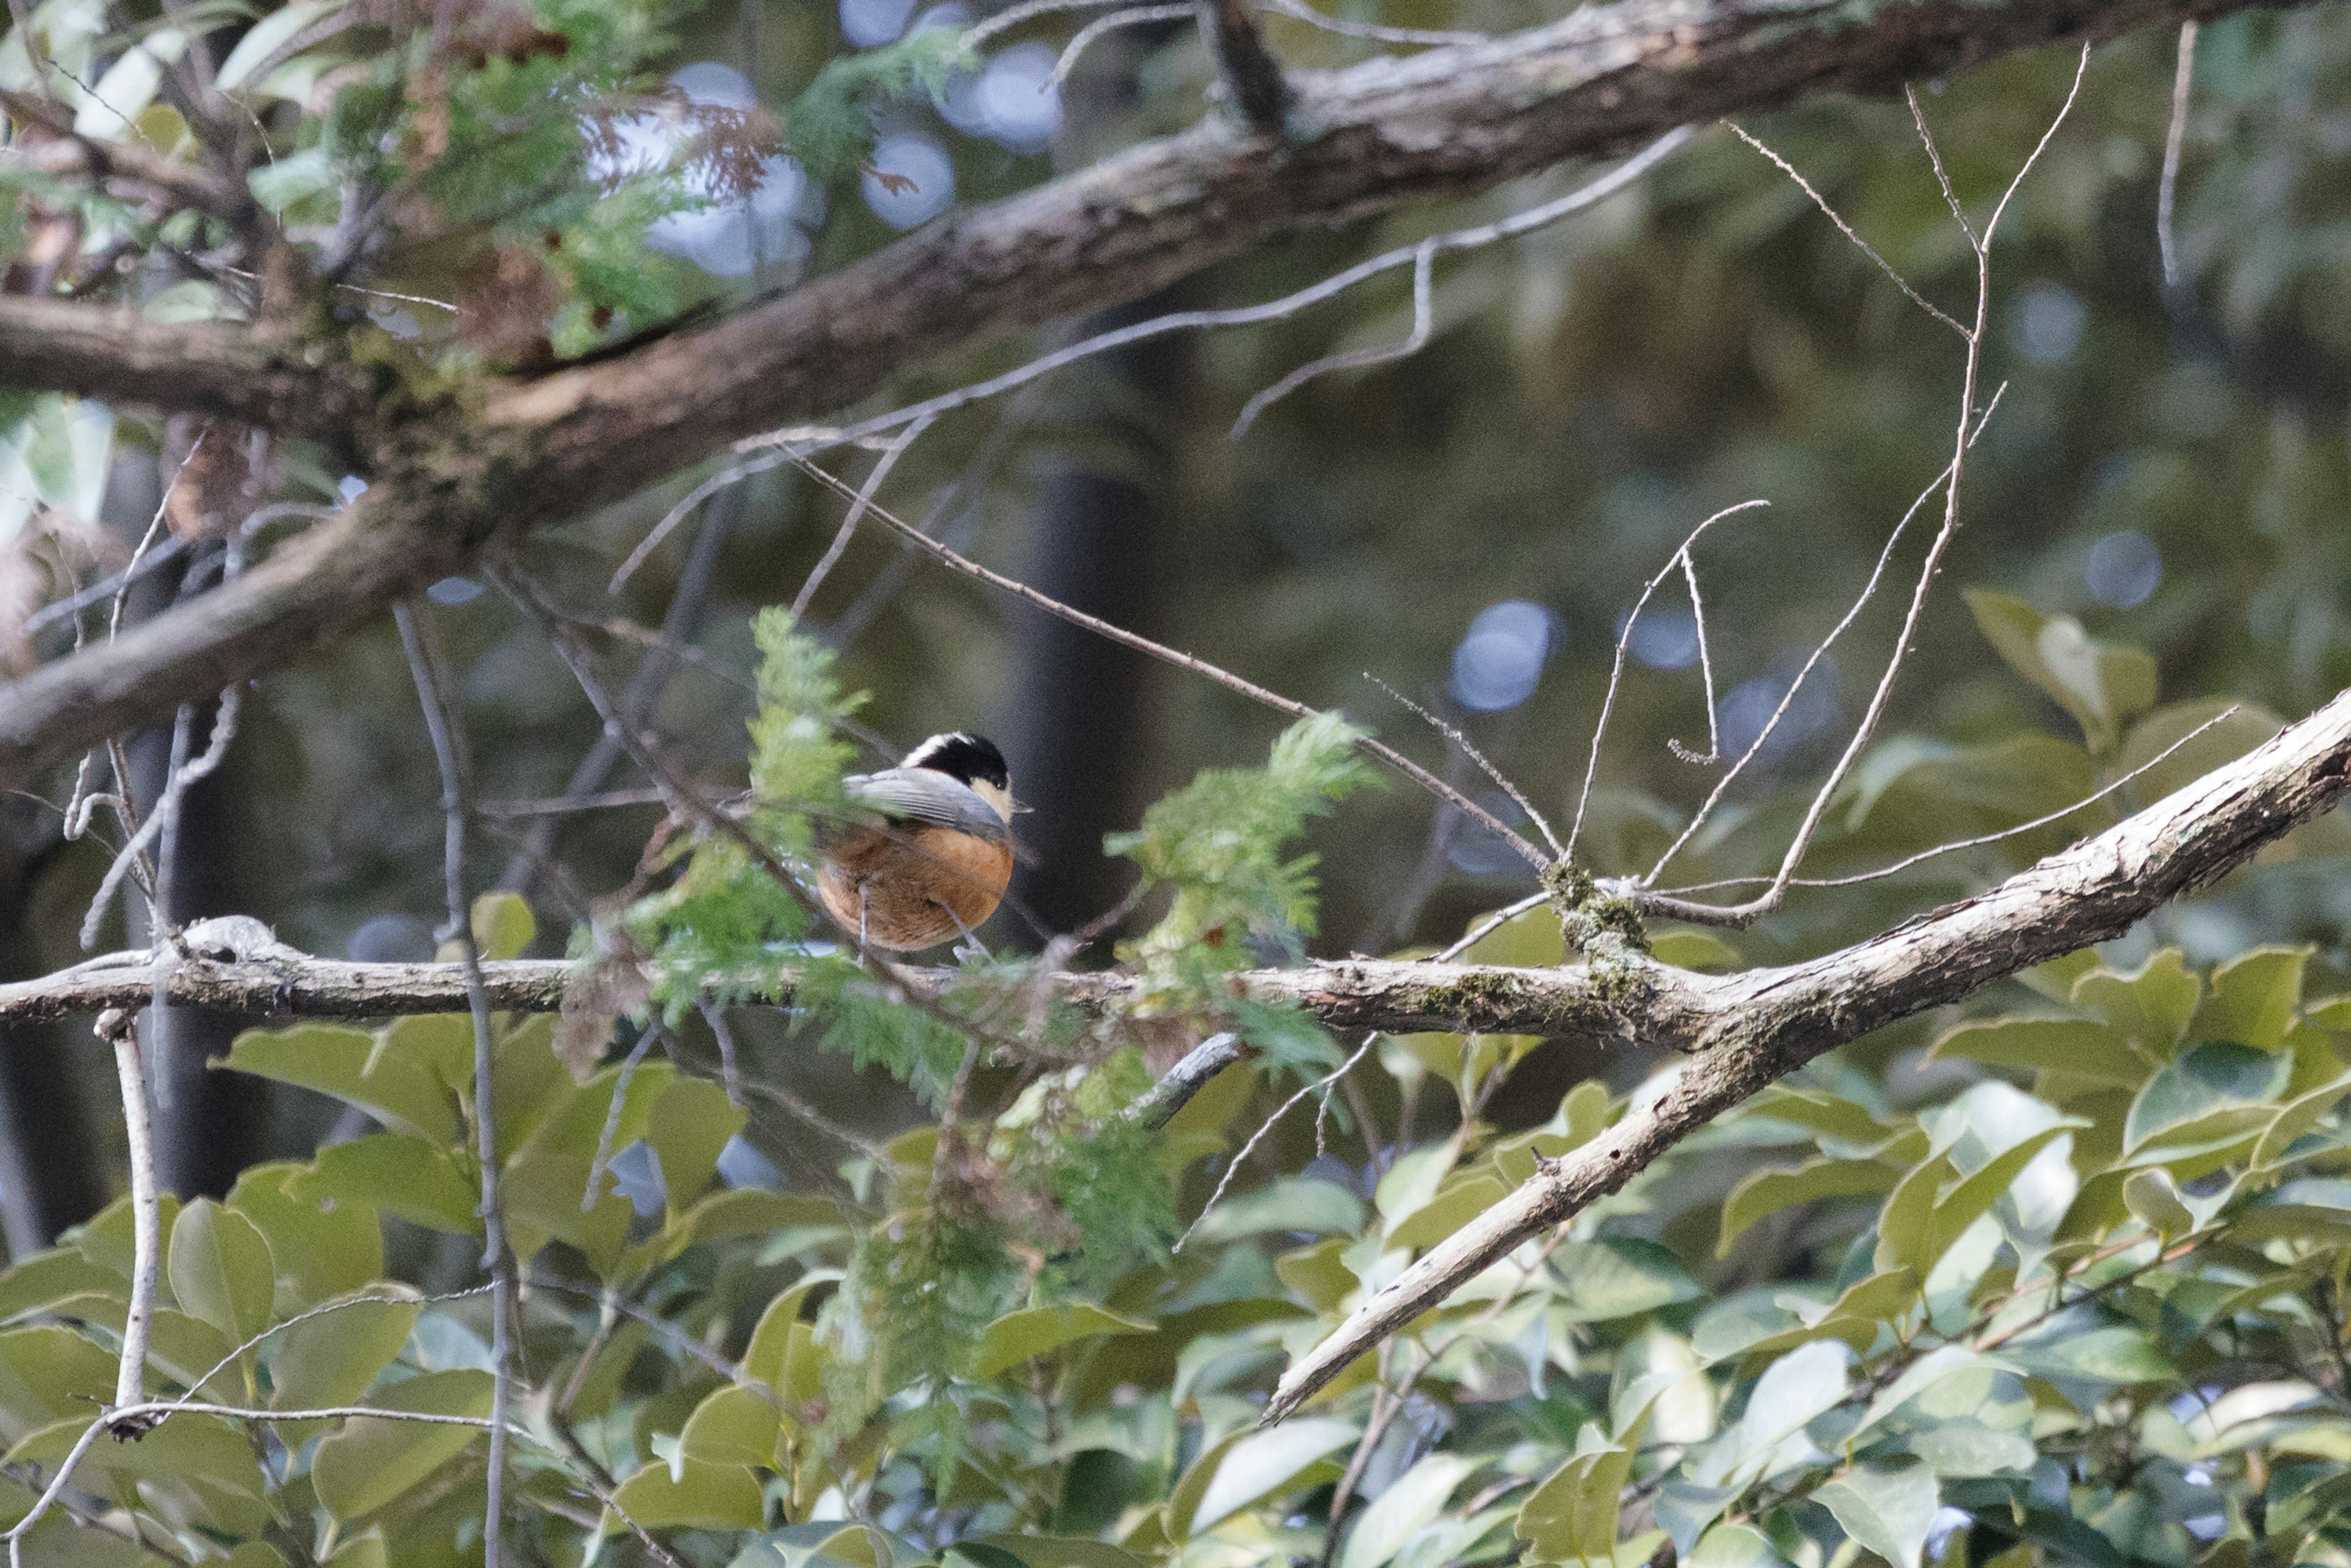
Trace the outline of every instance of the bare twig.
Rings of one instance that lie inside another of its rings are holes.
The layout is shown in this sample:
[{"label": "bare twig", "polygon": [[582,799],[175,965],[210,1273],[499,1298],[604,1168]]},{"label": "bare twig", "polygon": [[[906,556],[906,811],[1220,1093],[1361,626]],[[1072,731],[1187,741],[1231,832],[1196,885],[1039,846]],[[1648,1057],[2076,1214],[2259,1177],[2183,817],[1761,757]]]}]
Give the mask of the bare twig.
[{"label": "bare twig", "polygon": [[[2055,824],[2111,796],[2156,768],[2200,736],[2241,710],[2232,704],[2179,738],[2143,764],[2069,805],[2007,829],[1938,845],[1867,872],[1830,878],[1796,878],[1789,885],[1813,888],[1849,886],[1889,877],[1928,860],[1997,842]],[[1729,879],[1666,890],[1667,895],[1676,896],[1772,881],[1762,876]]]},{"label": "bare twig", "polygon": [[[1731,786],[1755,758],[1788,713],[1807,678],[1875,598],[1896,549],[1911,521],[1942,486],[1951,472],[1949,465],[1917,496],[1890,533],[1870,574],[1844,614],[1813,650],[1744,753],[1723,774],[1679,834],[1639,882],[1639,888],[1649,888],[1662,873],[1664,867],[1695,839]],[[1979,439],[2006,388],[2003,383],[1975,424]]]},{"label": "bare twig", "polygon": [[1097,9],[1122,4],[1124,0],[1024,0],[977,24],[964,34],[963,41],[967,48],[972,49],[998,35],[1042,16],[1076,10]]},{"label": "bare twig", "polygon": [[[1701,536],[1717,522],[1740,513],[1771,505],[1766,499],[1753,499],[1725,507],[1701,521],[1645,586],[1619,632],[1613,658],[1611,673],[1588,752],[1586,767],[1562,860],[1571,859],[1586,816],[1604,736],[1621,683],[1630,640],[1642,610],[1666,578],[1689,559],[1691,550]],[[1709,727],[1712,724],[1712,695],[1708,674]]]},{"label": "bare twig", "polygon": [[2174,227],[2176,196],[2190,99],[2199,25],[2192,17],[2182,24],[2179,37],[2174,86],[2158,195],[2157,233],[2164,281],[2168,288],[2178,289],[2180,278]]},{"label": "bare twig", "polygon": [[1708,733],[1708,748],[1702,757],[1676,741],[1668,741],[1669,747],[1687,761],[1710,765],[1719,760],[1721,753],[1716,690],[1704,616],[1702,592],[1692,556],[1685,549],[1680,559],[1691,601],[1698,659],[1700,665]]},{"label": "bare twig", "polygon": [[737,1043],[725,1017],[725,1009],[712,1002],[697,1003],[698,1009],[712,1031],[720,1055],[722,1083],[730,1103],[739,1107],[744,1104],[744,1082],[740,1071]]},{"label": "bare twig", "polygon": [[1791,163],[1733,120],[1726,120],[1722,123],[1743,141],[1774,163],[1792,181],[1830,218],[1849,241],[1863,252],[1915,304],[1946,326],[1966,337],[1968,329],[1917,292],[1900,273],[1851,227],[1844,218]]},{"label": "bare twig", "polygon": [[1471,31],[1400,27],[1355,21],[1324,15],[1301,0],[1260,0],[1259,10],[1293,18],[1333,34],[1384,43],[1427,46],[1490,43],[1492,35]]},{"label": "bare twig", "polygon": [[804,616],[815,594],[846,550],[859,524],[888,475],[906,451],[935,421],[927,416],[911,423],[882,452],[846,514],[832,541],[812,570],[792,602],[790,612],[796,622]]},{"label": "bare twig", "polygon": [[152,1121],[135,1019],[126,1012],[110,1011],[99,1018],[98,1032],[112,1045],[124,1113],[133,1224],[133,1265],[113,1403],[103,1425],[122,1435],[138,1436],[145,1429],[131,1412],[144,1398],[144,1372],[161,1258],[160,1207]]},{"label": "bare twig", "polygon": [[[871,515],[947,566],[1015,595],[1053,615],[1109,640],[1202,676],[1295,719],[1315,716],[1320,711],[1269,690],[1192,655],[1155,643],[1054,600],[1023,583],[983,567],[923,533],[878,505],[872,505]],[[1470,799],[1385,744],[1366,736],[1357,742],[1359,748],[1490,829],[1539,872],[1549,862],[1540,850]],[[794,458],[797,465],[820,483],[853,503],[858,492],[806,458]]]},{"label": "bare twig", "polygon": [[[1986,982],[2123,932],[2168,899],[2203,886],[2351,791],[2351,692],[2269,741],[2105,831],[2077,843],[1977,896],[1949,904],[1824,959],[1714,977],[1675,976],[1673,987],[1706,998],[1691,1058],[1669,1086],[1587,1144],[1540,1166],[1532,1178],[1429,1251],[1373,1296],[1285,1375],[1268,1407],[1268,1420],[1284,1418],[1347,1364],[1539,1232],[1573,1217],[1725,1111],[1834,1046],[1892,1020],[1877,1005],[1890,985],[1929,1005],[1958,999]],[[2280,795],[2265,784],[2284,775],[2298,780]]]},{"label": "bare twig", "polygon": [[598,1189],[611,1156],[625,1108],[627,1095],[632,1078],[661,1031],[657,1022],[645,1027],[622,1063],[615,1080],[580,1204],[581,1213],[592,1212],[601,1195]]},{"label": "bare twig", "polygon": [[1378,685],[1393,699],[1433,727],[1513,800],[1527,815],[1558,858],[1564,859],[1567,852],[1545,818],[1519,787],[1501,772],[1459,729],[1423,706],[1404,695],[1386,682],[1366,672],[1364,678]]},{"label": "bare twig", "polygon": [[[79,936],[83,950],[94,949],[106,912],[125,876],[140,864],[148,845],[173,830],[187,791],[218,768],[235,736],[243,688],[232,685],[220,693],[205,752],[182,763],[187,729],[193,719],[193,709],[183,706],[176,724],[173,764],[153,808],[117,853],[101,880],[100,886],[85,915]],[[159,903],[154,922],[160,942],[169,915]],[[151,874],[159,885],[162,873],[160,867]]]},{"label": "bare twig", "polygon": [[1369,346],[1331,354],[1292,370],[1274,384],[1257,392],[1247,402],[1228,433],[1229,439],[1240,440],[1265,409],[1309,381],[1331,371],[1364,368],[1412,356],[1426,344],[1433,324],[1432,279],[1437,240],[1433,238],[1415,246],[1412,286],[1413,324],[1405,338],[1395,344]]},{"label": "bare twig", "polygon": [[499,1568],[502,1554],[507,1420],[512,1378],[509,1338],[514,1289],[513,1262],[507,1249],[498,1197],[498,1158],[493,1096],[494,1048],[490,1008],[465,890],[466,832],[471,794],[455,716],[448,702],[449,686],[422,625],[405,602],[395,605],[395,616],[441,776],[444,821],[444,877],[447,923],[442,939],[457,944],[474,1031],[475,1120],[482,1197],[478,1212],[484,1227],[483,1267],[492,1274],[492,1368],[494,1382],[484,1527],[485,1568]]},{"label": "bare twig", "polygon": [[1361,1061],[1379,1037],[1380,1030],[1368,1031],[1355,1051],[1326,1076],[1301,1086],[1270,1114],[1231,1157],[1206,1204],[1171,1249],[1178,1252],[1220,1201],[1242,1164],[1289,1112],[1308,1097],[1328,1090]]},{"label": "bare twig", "polygon": [[1080,29],[1063,48],[1043,88],[1053,89],[1066,80],[1090,46],[1105,33],[1127,27],[1190,18],[1197,14],[1196,0],[1169,0],[1170,3],[1128,6],[1095,20]]},{"label": "bare twig", "polygon": [[870,441],[918,418],[935,416],[1016,390],[1074,363],[1174,332],[1254,325],[1288,319],[1382,273],[1417,264],[1424,245],[1433,245],[1437,254],[1480,247],[1539,229],[1620,192],[1681,147],[1692,132],[1685,126],[1666,133],[1612,170],[1559,198],[1489,224],[1456,230],[1366,259],[1281,298],[1256,306],[1174,312],[1084,339],[996,376],[847,426],[796,426],[747,438],[734,446],[743,459],[706,482],[673,509],[673,517],[717,487],[830,448]]}]

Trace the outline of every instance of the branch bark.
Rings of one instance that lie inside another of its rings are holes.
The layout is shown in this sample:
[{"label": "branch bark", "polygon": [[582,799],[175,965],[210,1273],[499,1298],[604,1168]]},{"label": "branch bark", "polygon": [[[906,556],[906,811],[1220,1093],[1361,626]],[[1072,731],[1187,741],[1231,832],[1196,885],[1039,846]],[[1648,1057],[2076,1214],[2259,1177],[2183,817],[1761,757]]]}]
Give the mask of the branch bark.
[{"label": "branch bark", "polygon": [[1266,1409],[1266,1423],[1284,1419],[1354,1359],[1513,1250],[1616,1188],[1689,1134],[1811,1059],[1888,1022],[1967,996],[1999,978],[2122,933],[2163,903],[2209,884],[2291,829],[2333,808],[2351,787],[2351,691],[2236,761],[2214,771],[2111,829],[2049,857],[1983,894],[1933,911],[1859,945],[1794,967],[1750,970],[1703,983],[1708,1019],[1677,1081],[1661,1096],[1559,1159],[1541,1162],[1532,1178],[1416,1260],[1289,1369]]},{"label": "branch bark", "polygon": [[281,347],[250,328],[210,322],[160,323],[130,309],[21,296],[0,298],[0,385],[82,393],[172,412],[194,413],[321,439],[336,448],[347,447],[371,403],[358,379],[307,363],[299,345]]},{"label": "branch bark", "polygon": [[[1674,128],[1831,89],[1874,92],[2059,38],[2103,39],[2144,25],[2206,19],[2247,7],[2251,0],[1932,0],[1855,7],[1841,0],[1621,0],[1519,35],[1324,73],[1291,72],[1286,139],[1265,137],[1217,116],[1016,196],[960,213],[863,260],[709,329],[654,340],[614,360],[477,389],[476,406],[417,413],[374,455],[376,489],[416,492],[356,516],[348,537],[366,569],[347,578],[345,557],[322,549],[302,557],[303,574],[256,572],[119,643],[0,691],[0,787],[25,785],[100,735],[284,662],[466,561],[496,529],[543,526],[621,497],[737,439],[852,403],[920,360],[958,344],[1139,298],[1287,228],[1338,223],[1415,201],[1466,194],[1568,158],[1604,154]],[[340,375],[311,371],[233,328],[172,327],[44,300],[0,300],[0,382],[155,401],[329,436],[367,427]],[[449,486],[442,470],[454,465],[496,482]]]}]

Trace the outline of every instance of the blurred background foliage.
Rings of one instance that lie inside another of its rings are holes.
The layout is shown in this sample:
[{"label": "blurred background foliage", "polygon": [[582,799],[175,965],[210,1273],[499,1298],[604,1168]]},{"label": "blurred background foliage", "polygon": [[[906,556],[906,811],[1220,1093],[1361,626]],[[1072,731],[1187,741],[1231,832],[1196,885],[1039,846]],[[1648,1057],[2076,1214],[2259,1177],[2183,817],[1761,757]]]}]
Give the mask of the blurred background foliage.
[{"label": "blurred background foliage", "polygon": [[[1697,549],[1725,747],[1750,742],[1951,448],[1960,346],[1897,292],[1780,172],[1723,129],[1708,129],[1632,190],[1539,234],[1439,262],[1431,341],[1411,359],[1315,379],[1231,439],[1249,397],[1319,354],[1402,340],[1412,321],[1402,272],[1278,326],[1160,341],[945,419],[897,462],[882,498],[984,561],[1439,758],[1446,747],[1367,674],[1456,721],[1557,822],[1572,815],[1622,617],[1699,518],[1759,497]],[[2006,388],[1968,465],[1959,532],[1881,737],[1835,808],[1809,872],[1833,875],[2048,814],[2139,765],[2231,702],[2239,712],[2168,764],[2056,825],[1853,889],[1809,890],[1709,961],[1764,963],[1825,950],[2006,873],[2351,684],[2346,502],[2351,13],[2327,7],[2234,16],[2203,29],[2179,193],[2179,283],[2164,283],[2154,220],[2174,60],[2172,37],[2139,33],[2095,52],[2077,106],[2012,207],[1995,249],[1986,384]],[[920,225],[1196,118],[1212,72],[1188,27],[1113,33],[1050,86],[1067,24],[1029,24],[956,69],[932,42],[976,18],[960,4],[747,2],[653,9],[544,6],[437,100],[397,48],[352,63],[333,117],[311,112],[319,78],[284,83],[287,145],[256,192],[312,239],[331,244],[343,197],[318,148],[435,164],[434,137],[560,120],[549,189],[486,160],[366,276],[372,329],[423,371],[534,363],[840,267]],[[1029,861],[991,940],[1021,949],[1113,906],[1133,875],[1100,845],[1201,768],[1258,762],[1280,724],[1227,692],[1094,642],[903,554],[869,528],[815,596],[805,625],[836,649],[878,759],[939,728],[992,733],[1011,753]],[[381,625],[260,681],[227,767],[193,805],[207,908],[258,914],[307,951],[429,957],[438,917],[439,786],[392,630]],[[526,560],[580,614],[608,618],[672,755],[713,784],[744,779],[755,610],[790,601],[833,538],[839,506],[786,471],[723,492],[609,600],[611,570],[700,474],[529,541]],[[598,725],[549,647],[499,594],[452,579],[430,612],[452,653],[506,887],[528,893],[546,954],[635,866],[658,807],[532,816],[528,802],[642,782],[609,757],[586,785]],[[67,627],[23,620],[142,530],[187,439],[124,413],[51,400],[11,404],[9,512],[0,591],[15,667],[61,653]],[[1509,852],[1406,788],[1360,792],[1306,833],[1322,856],[1319,955],[1440,944],[1531,884]],[[1669,748],[1708,732],[1687,601],[1670,579],[1636,628],[1583,841],[1595,871],[1641,871],[1670,842],[1712,777]],[[1900,103],[1829,99],[1750,121],[1926,295],[1962,313],[1974,272]],[[99,1207],[120,1165],[105,1059],[78,1029],[20,1030],[6,1056],[6,1233],[20,1256]],[[2125,973],[2168,946],[2199,969],[2272,944],[2307,945],[2310,995],[2346,988],[2344,834],[2325,823],[2104,952]],[[1671,1301],[1793,1276],[1834,1281],[1866,1205],[1755,1228],[1718,1256],[1723,1197],[1789,1136],[1748,1125],[1711,1134],[1672,1206],[1646,1187],[1621,1234],[1672,1249]],[[1675,862],[1689,882],[1765,870],[1874,686],[1900,610],[1885,592],[1809,680],[1717,826]],[[1271,298],[1383,249],[1524,208],[1598,172],[1582,167],[1263,246],[1109,318]],[[1980,214],[2058,110],[2074,61],[2057,48],[1920,87],[1959,193]],[[64,967],[106,856],[16,806],[6,961],[25,976]],[[180,1185],[224,1195],[239,1169],[365,1130],[329,1098],[279,1084],[204,1121]],[[739,1023],[749,1071],[876,1137],[914,1125],[917,1104],[746,1009]],[[1926,1050],[1953,1017],[1875,1036],[1825,1070],[1886,1126],[1986,1079],[1987,1063]],[[1631,1092],[1654,1061],[1528,1045],[1479,1108],[1499,1129],[1545,1125],[1579,1081]],[[1354,1235],[1384,1162],[1459,1119],[1403,1055],[1364,1087],[1390,1145],[1328,1176],[1354,1197],[1333,1235]],[[113,220],[24,183],[5,218],[11,287],[40,291]],[[756,1107],[731,1181],[832,1190],[840,1175],[795,1122]],[[871,401],[876,410],[964,384],[1079,335],[1073,324],[926,362]],[[1357,20],[1497,32],[1545,18],[1516,0],[1346,0]],[[122,286],[162,314],[233,311],[225,293],[136,263]],[[428,1281],[462,1272],[470,1249],[392,1224],[391,1272]],[[1343,65],[1374,47],[1270,16],[1271,46],[1296,67]],[[2086,689],[2031,653],[2068,638],[2145,652]],[[281,453],[270,494],[327,506],[359,481]],[[77,67],[110,80],[140,32],[94,21]],[[558,89],[600,91],[612,109],[591,128],[532,109]],[[1317,1156],[1302,1124],[1267,1140],[1264,1173],[1297,1173]],[[668,659],[635,629],[664,625],[694,656]],[[716,1045],[689,1020],[680,1051],[707,1069]],[[46,0],[52,38],[91,6]],[[173,134],[160,103],[131,116],[146,136]]]},{"label": "blurred background foliage", "polygon": [[[1431,342],[1412,359],[1310,382],[1234,441],[1227,431],[1248,397],[1314,355],[1402,339],[1412,311],[1402,271],[1277,326],[1163,340],[949,416],[899,461],[882,498],[975,554],[1144,632],[1358,719],[1435,758],[1443,744],[1365,675],[1446,712],[1555,820],[1570,816],[1619,625],[1644,582],[1708,512],[1761,497],[1698,548],[1725,746],[1750,741],[1949,452],[1960,351],[1757,153],[1714,129],[1629,192],[1531,236],[1439,262]],[[1996,248],[1986,383],[2007,388],[1968,465],[1960,531],[1876,753],[1882,802],[1850,789],[1811,869],[1840,872],[2043,813],[2112,761],[1984,757],[1903,774],[1926,740],[1961,748],[2080,736],[2060,707],[1994,657],[1957,588],[1997,589],[2154,656],[2163,702],[2221,696],[2294,717],[2345,683],[2345,415],[2351,411],[2351,318],[2341,309],[2351,20],[2324,9],[2239,15],[2205,29],[2184,142],[2178,287],[2163,286],[2153,221],[2173,61],[2171,38],[2138,34],[2095,51],[2074,116],[2015,203]],[[522,292],[554,311],[552,340],[623,334],[697,300],[723,304],[850,262],[953,205],[985,200],[1196,115],[1211,71],[1188,27],[1109,33],[1058,89],[1046,81],[1069,26],[1033,23],[991,41],[979,68],[924,76],[965,6],[843,2],[674,7],[511,68],[588,79],[650,49],[582,174],[682,159],[684,177],[586,225],[650,224],[625,298],[587,265]],[[810,608],[888,747],[959,726],[1003,739],[1033,815],[1019,896],[1046,929],[1069,929],[1126,890],[1099,841],[1199,766],[1256,757],[1278,723],[1229,694],[1091,640],[898,551],[867,529]],[[214,800],[220,906],[261,913],[304,949],[384,956],[430,947],[437,786],[388,625],[265,679]],[[528,557],[581,612],[656,626],[689,588],[675,631],[701,652],[652,680],[656,727],[698,776],[741,779],[752,609],[790,598],[831,538],[840,508],[787,471],[726,491],[608,601],[604,578],[695,475],[531,542]],[[1324,825],[1322,953],[1439,941],[1526,885],[1506,850],[1406,789],[1366,793]],[[1900,103],[1827,99],[1752,123],[1929,298],[1963,311],[1973,272]],[[1667,748],[1707,733],[1687,599],[1668,580],[1637,628],[1584,844],[1598,871],[1640,870],[1668,841],[1711,778]],[[492,807],[560,795],[596,731],[550,649],[500,597],[455,580],[435,591]],[[1821,664],[1709,835],[1676,862],[1692,882],[1764,870],[1876,679],[1903,593],[1886,591]],[[1380,249],[1522,208],[1593,172],[1564,168],[1462,202],[1288,237],[1115,315],[1271,298]],[[2073,61],[2053,49],[1922,88],[1961,196],[1982,208],[2061,103]],[[2202,960],[2277,938],[2341,955],[2342,880],[2307,855],[2165,911],[2123,947],[2174,941]],[[2062,831],[1934,861],[1886,884],[1800,894],[1737,946],[1750,962],[1825,949],[2053,848]],[[559,928],[630,873],[657,807],[491,822],[547,852],[505,868]],[[814,168],[792,154],[821,72],[893,52],[916,62],[852,109],[873,135],[863,156]],[[86,843],[40,854],[24,890],[19,970],[58,967],[100,861]],[[503,302],[474,239],[405,246],[368,285],[418,298]],[[120,544],[154,508],[162,433],[123,419],[111,460],[82,479]],[[928,362],[871,402],[885,408],[1019,362],[1072,326]],[[467,357],[513,352],[424,304],[373,297],[366,308],[389,336]],[[1388,25],[1498,30],[1539,20],[1535,6],[1481,2],[1386,6]],[[1269,15],[1272,45],[1295,66],[1342,65],[1374,47]],[[728,164],[721,143],[764,114],[782,122],[782,151]],[[322,1112],[280,1103],[267,1147],[307,1143]],[[524,229],[593,214],[559,193],[507,221]],[[995,929],[1015,946],[1039,936],[1010,911]]]}]

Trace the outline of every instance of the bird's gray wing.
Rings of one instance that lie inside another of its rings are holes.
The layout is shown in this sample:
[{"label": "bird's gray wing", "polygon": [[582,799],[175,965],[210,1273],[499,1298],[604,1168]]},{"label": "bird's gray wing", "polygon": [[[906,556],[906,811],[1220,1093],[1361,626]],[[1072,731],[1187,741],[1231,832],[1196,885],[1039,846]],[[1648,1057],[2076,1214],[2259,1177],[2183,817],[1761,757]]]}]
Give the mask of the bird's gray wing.
[{"label": "bird's gray wing", "polygon": [[893,768],[872,774],[851,776],[842,781],[851,801],[898,822],[944,827],[1000,842],[1008,836],[1006,822],[985,800],[970,788],[937,771],[925,768]]}]

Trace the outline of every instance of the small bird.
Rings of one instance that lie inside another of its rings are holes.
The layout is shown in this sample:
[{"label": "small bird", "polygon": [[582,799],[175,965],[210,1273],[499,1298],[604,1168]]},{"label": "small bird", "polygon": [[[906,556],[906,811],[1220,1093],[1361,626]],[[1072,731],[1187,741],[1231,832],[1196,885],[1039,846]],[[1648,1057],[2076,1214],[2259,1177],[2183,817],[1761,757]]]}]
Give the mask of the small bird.
[{"label": "small bird", "polygon": [[934,736],[914,747],[896,768],[842,780],[850,800],[881,820],[852,825],[827,837],[818,887],[823,904],[835,921],[866,945],[899,953],[930,948],[959,936],[977,945],[973,932],[995,912],[1007,890],[1014,863],[1009,821],[1014,810],[1006,762],[998,747],[983,737],[956,732]]}]

